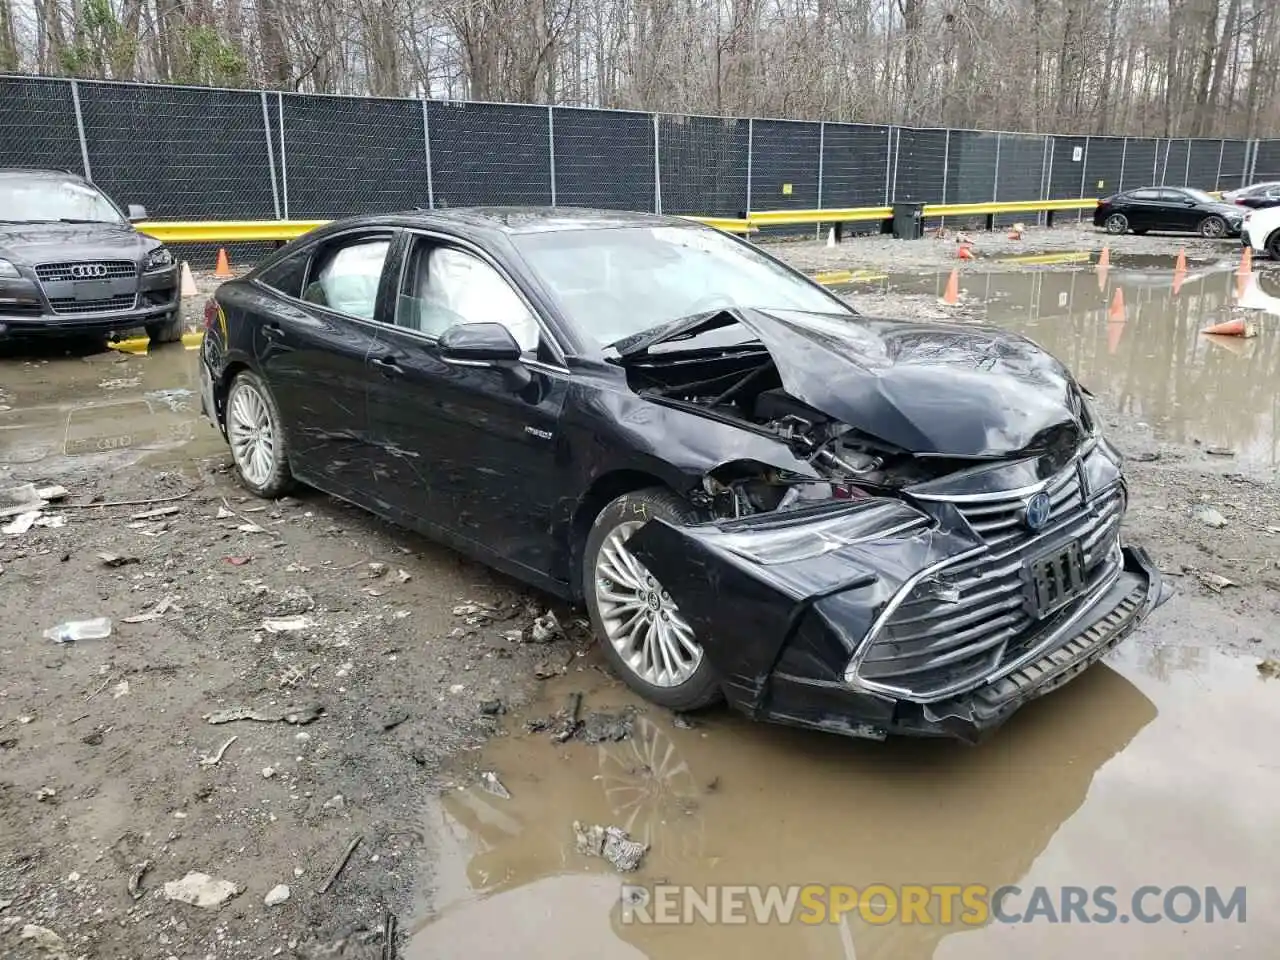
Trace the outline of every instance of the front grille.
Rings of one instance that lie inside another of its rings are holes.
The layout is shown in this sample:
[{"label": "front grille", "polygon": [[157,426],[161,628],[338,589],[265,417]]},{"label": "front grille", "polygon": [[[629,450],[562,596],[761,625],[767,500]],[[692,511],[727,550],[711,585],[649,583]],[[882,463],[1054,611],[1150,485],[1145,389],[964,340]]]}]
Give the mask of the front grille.
[{"label": "front grille", "polygon": [[[36,266],[36,273],[39,280],[44,283],[94,279],[100,280],[107,279],[131,278],[137,276],[137,267],[133,261],[123,260],[110,260],[106,261],[87,261],[61,262],[40,264]],[[72,270],[77,267],[104,267],[106,272],[96,276],[82,277],[75,276]]]},{"label": "front grille", "polygon": [[135,308],[136,294],[129,294],[94,300],[77,300],[73,298],[51,298],[49,302],[55,313],[65,315],[72,314],[76,315],[103,312],[129,310]]},{"label": "front grille", "polygon": [[[1054,505],[1049,524],[1037,533],[1023,529],[1019,520],[1024,498],[954,504],[987,543],[987,551],[944,569],[917,585],[884,623],[858,668],[860,678],[903,689],[921,697],[932,696],[960,684],[975,681],[1033,648],[1040,639],[1080,607],[1079,598],[1051,616],[1037,621],[1031,610],[1023,567],[1044,548],[1079,541],[1086,578],[1085,597],[1117,574],[1121,563],[1118,547],[1119,528],[1124,508],[1124,495],[1120,486],[1112,486],[1087,503],[1074,465],[1051,480],[1045,489]],[[944,601],[937,594],[953,590],[956,595]]]}]

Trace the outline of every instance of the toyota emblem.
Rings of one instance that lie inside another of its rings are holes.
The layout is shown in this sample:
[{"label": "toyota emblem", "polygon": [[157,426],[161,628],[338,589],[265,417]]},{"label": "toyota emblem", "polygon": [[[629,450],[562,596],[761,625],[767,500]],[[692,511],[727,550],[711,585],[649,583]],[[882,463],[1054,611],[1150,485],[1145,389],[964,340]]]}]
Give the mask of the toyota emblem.
[{"label": "toyota emblem", "polygon": [[1044,527],[1049,520],[1052,512],[1052,503],[1049,496],[1043,492],[1039,492],[1028,499],[1023,510],[1023,522],[1028,529],[1036,531]]},{"label": "toyota emblem", "polygon": [[78,279],[88,279],[106,277],[108,274],[108,267],[104,264],[99,263],[97,264],[78,264],[72,265],[70,272],[73,278]]}]

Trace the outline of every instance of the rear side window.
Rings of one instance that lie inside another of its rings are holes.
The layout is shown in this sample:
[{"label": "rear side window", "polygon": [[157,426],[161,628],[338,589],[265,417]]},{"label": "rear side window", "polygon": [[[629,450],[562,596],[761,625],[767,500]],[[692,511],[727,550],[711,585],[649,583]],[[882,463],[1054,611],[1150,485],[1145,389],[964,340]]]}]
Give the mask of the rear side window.
[{"label": "rear side window", "polygon": [[290,297],[301,298],[303,284],[311,252],[310,249],[296,253],[264,271],[258,279],[264,284]]},{"label": "rear side window", "polygon": [[321,251],[316,257],[304,294],[303,299],[351,316],[363,319],[373,319],[381,276],[391,240],[385,237],[371,238],[366,237],[339,242]]},{"label": "rear side window", "polygon": [[1139,189],[1128,194],[1129,199],[1136,200],[1155,200],[1160,198],[1160,191],[1156,189]]}]

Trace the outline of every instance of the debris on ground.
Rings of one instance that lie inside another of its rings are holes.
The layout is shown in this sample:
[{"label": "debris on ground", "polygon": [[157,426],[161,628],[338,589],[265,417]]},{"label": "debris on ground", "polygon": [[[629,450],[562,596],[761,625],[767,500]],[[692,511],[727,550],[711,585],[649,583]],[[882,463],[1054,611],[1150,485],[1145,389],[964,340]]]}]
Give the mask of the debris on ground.
[{"label": "debris on ground", "polygon": [[341,811],[345,809],[345,797],[341,794],[337,794],[322,804],[322,809],[331,810],[336,810]]},{"label": "debris on ground", "polygon": [[291,893],[289,886],[285,884],[278,884],[267,893],[264,898],[264,905],[268,907],[272,907],[280,905],[289,900]]},{"label": "debris on ground", "polygon": [[334,884],[356,849],[363,840],[362,835],[356,835],[349,843],[332,867],[318,890],[322,894],[327,892]]},{"label": "debris on ground", "polygon": [[170,596],[162,599],[149,609],[140,614],[122,618],[122,623],[135,624],[158,619],[171,609],[177,601],[175,597]]},{"label": "debris on ground", "polygon": [[576,847],[579,853],[589,856],[601,857],[611,863],[617,871],[625,873],[636,870],[648,849],[648,845],[631,839],[626,831],[619,827],[595,825],[585,826],[580,821],[573,821]]},{"label": "debris on ground", "polygon": [[151,859],[147,859],[137,864],[136,864],[131,872],[127,882],[127,887],[130,897],[136,901],[141,899],[144,893],[141,887],[142,879],[150,868],[152,864]]},{"label": "debris on ground", "polygon": [[241,892],[239,885],[230,881],[217,879],[200,872],[190,872],[180,880],[164,883],[164,894],[167,899],[206,909],[218,907]]},{"label": "debris on ground", "polygon": [[253,558],[250,556],[227,556],[223,559],[229,564],[233,566],[242,566],[251,562]]},{"label": "debris on ground", "polygon": [[412,575],[400,568],[397,572],[397,579],[399,583],[403,584],[408,582],[412,579]]},{"label": "debris on ground", "polygon": [[553,611],[548,611],[544,614],[537,617],[521,633],[521,642],[544,643],[550,643],[563,636],[563,631]]},{"label": "debris on ground", "polygon": [[47,787],[41,787],[36,793],[36,797],[37,801],[42,802],[53,798],[57,795],[57,791],[53,788]]},{"label": "debris on ground", "polygon": [[39,510],[20,513],[9,523],[0,528],[4,534],[17,535],[27,533],[42,515]]},{"label": "debris on ground", "polygon": [[35,948],[54,960],[69,960],[70,956],[66,943],[61,937],[48,928],[34,924],[25,924],[22,928],[19,935],[19,940],[30,941]]},{"label": "debris on ground", "polygon": [[217,520],[222,520],[235,518],[236,514],[224,506],[219,506],[215,518]]},{"label": "debris on ground", "polygon": [[1235,582],[1225,577],[1215,573],[1202,571],[1198,571],[1197,576],[1201,583],[1216,593],[1220,593],[1224,588],[1238,586]]},{"label": "debris on ground", "polygon": [[511,799],[511,795],[502,783],[495,772],[491,771],[485,771],[480,773],[480,786],[488,793],[502,799]]},{"label": "debris on ground", "polygon": [[206,722],[215,725],[244,720],[260,722],[284,722],[291,725],[307,725],[320,718],[324,712],[323,705],[313,704],[281,711],[262,711],[249,708],[233,708],[217,711],[206,716]]},{"label": "debris on ground", "polygon": [[133,556],[123,555],[119,555],[107,552],[101,552],[97,555],[103,566],[110,568],[117,568],[132,564],[136,564],[140,562],[139,558]]},{"label": "debris on ground", "polygon": [[229,747],[237,741],[238,736],[232,736],[226,741],[214,755],[210,756],[206,755],[202,755],[198,760],[199,766],[215,766],[220,763]]},{"label": "debris on ground", "polygon": [[498,716],[506,713],[506,708],[504,703],[499,699],[495,699],[481,702],[479,706],[479,712],[485,716]]},{"label": "debris on ground", "polygon": [[264,605],[266,613],[273,617],[285,617],[296,616],[307,613],[315,608],[315,601],[308,591],[298,586],[290,586],[283,591],[269,596]]},{"label": "debris on ground", "polygon": [[686,715],[679,713],[675,713],[672,718],[673,726],[679,729],[692,729],[696,727],[696,722]]},{"label": "debris on ground", "polygon": [[529,721],[526,727],[532,732],[538,732],[552,728],[552,740],[557,743],[563,743],[575,734],[581,721],[579,717],[583,695],[580,691],[568,694],[565,708],[548,718]]},{"label": "debris on ground", "polygon": [[602,712],[591,712],[578,725],[573,735],[575,739],[591,744],[597,744],[607,742],[618,742],[629,739],[632,735],[634,718],[637,710],[633,707],[628,707],[616,713]]},{"label": "debris on ground", "polygon": [[1262,677],[1268,679],[1275,679],[1280,678],[1280,659],[1272,659],[1268,658],[1261,661],[1257,664],[1257,670]]},{"label": "debris on ground", "polygon": [[272,634],[301,631],[316,625],[311,618],[301,615],[266,618],[262,624],[262,629]]},{"label": "debris on ground", "polygon": [[1234,449],[1227,447],[1215,446],[1205,447],[1205,453],[1212,456],[1229,457],[1233,457],[1237,454]]},{"label": "debris on ground", "polygon": [[168,506],[145,511],[132,515],[129,519],[136,522],[161,518],[175,515],[180,512],[180,508],[175,506]]},{"label": "debris on ground", "polygon": [[377,722],[378,726],[382,732],[388,732],[393,730],[406,722],[410,719],[410,713],[406,710],[399,708],[395,708],[385,712]]},{"label": "debris on ground", "polygon": [[1218,529],[1226,526],[1228,522],[1224,516],[1215,508],[1205,506],[1197,509],[1194,514],[1195,518],[1206,525],[1212,528]]},{"label": "debris on ground", "polygon": [[104,639],[110,636],[112,631],[112,623],[109,617],[97,617],[89,620],[63,622],[42,632],[44,637],[60,644],[93,639]]},{"label": "debris on ground", "polygon": [[384,576],[388,570],[388,565],[383,562],[374,561],[367,564],[367,574],[369,579],[375,579]]}]

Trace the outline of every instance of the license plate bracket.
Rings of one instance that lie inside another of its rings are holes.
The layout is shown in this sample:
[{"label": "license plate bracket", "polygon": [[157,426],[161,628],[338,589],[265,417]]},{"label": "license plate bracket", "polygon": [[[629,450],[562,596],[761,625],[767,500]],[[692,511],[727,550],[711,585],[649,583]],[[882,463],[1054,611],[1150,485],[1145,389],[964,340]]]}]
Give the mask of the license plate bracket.
[{"label": "license plate bracket", "polygon": [[1075,599],[1085,591],[1086,583],[1082,548],[1078,540],[1039,554],[1028,561],[1025,568],[1029,606],[1033,615],[1041,619],[1050,615]]},{"label": "license plate bracket", "polygon": [[74,288],[74,299],[78,302],[101,300],[111,297],[114,293],[112,280],[91,280],[77,282]]}]

